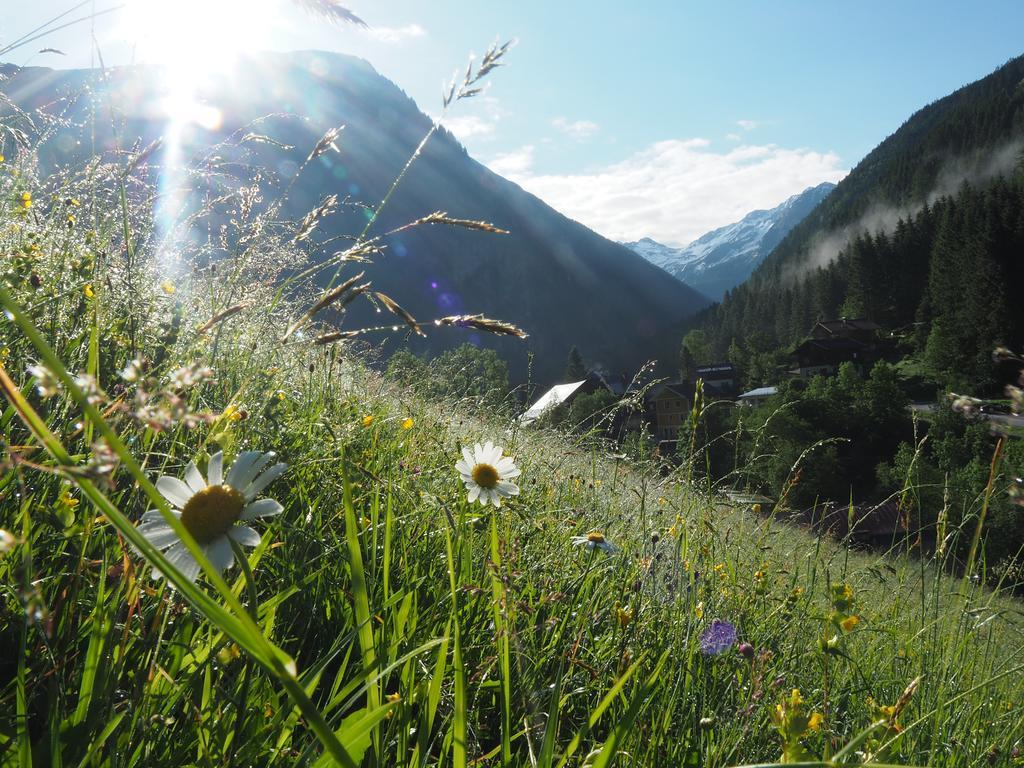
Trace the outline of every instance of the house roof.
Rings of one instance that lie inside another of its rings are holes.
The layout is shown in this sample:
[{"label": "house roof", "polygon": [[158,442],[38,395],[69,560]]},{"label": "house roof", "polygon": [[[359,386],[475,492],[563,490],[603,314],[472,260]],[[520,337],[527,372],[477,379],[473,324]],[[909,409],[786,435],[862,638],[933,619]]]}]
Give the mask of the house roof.
[{"label": "house roof", "polygon": [[521,425],[525,426],[531,423],[541,416],[543,412],[560,404],[573,395],[580,387],[586,383],[586,379],[576,382],[556,385],[547,391],[522,414],[519,420]]},{"label": "house roof", "polygon": [[688,400],[692,398],[694,389],[693,384],[686,382],[668,382],[660,385],[653,390],[649,395],[649,399],[653,400],[665,395],[682,398]]},{"label": "house roof", "polygon": [[716,363],[711,365],[697,367],[696,372],[697,376],[707,381],[735,378],[737,373],[735,367],[729,363]]},{"label": "house roof", "polygon": [[774,386],[767,386],[753,389],[740,395],[738,399],[748,399],[772,396],[778,394],[778,388]]},{"label": "house roof", "polygon": [[804,341],[795,349],[794,354],[798,354],[808,351],[812,348],[825,352],[850,352],[859,351],[867,349],[867,345],[859,340],[847,337],[837,336],[838,337],[818,338],[812,338]]},{"label": "house roof", "polygon": [[813,330],[819,330],[829,334],[841,334],[845,332],[856,331],[876,331],[881,329],[881,326],[874,322],[865,318],[840,318],[819,321],[815,326]]}]

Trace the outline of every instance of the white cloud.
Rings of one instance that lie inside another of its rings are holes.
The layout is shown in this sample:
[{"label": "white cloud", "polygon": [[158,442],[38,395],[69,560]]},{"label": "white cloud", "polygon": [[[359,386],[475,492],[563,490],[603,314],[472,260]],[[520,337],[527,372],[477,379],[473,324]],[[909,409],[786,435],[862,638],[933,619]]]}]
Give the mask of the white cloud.
[{"label": "white cloud", "polygon": [[717,227],[737,221],[752,210],[774,207],[792,195],[825,181],[837,182],[846,174],[836,153],[783,148],[773,145],[741,145],[725,151],[713,151],[708,140],[696,138],[660,141],[622,161],[585,173],[559,175],[534,173],[534,145],[498,157],[489,164],[490,169],[513,180],[563,213],[612,239],[626,241],[648,236],[668,244],[683,245]]},{"label": "white cloud", "polygon": [[399,27],[385,27],[383,26],[363,28],[363,33],[368,36],[380,42],[387,43],[396,43],[403,42],[410,39],[422,37],[426,35],[426,31],[420,24],[412,23]]},{"label": "white cloud", "polygon": [[435,122],[439,121],[458,139],[464,143],[469,139],[484,140],[492,138],[496,131],[499,122],[508,114],[497,98],[486,96],[479,96],[466,105],[467,108],[481,110],[484,114],[450,114],[442,118],[436,115],[430,115]]},{"label": "white cloud", "polygon": [[726,134],[725,138],[730,141],[737,142],[741,141],[741,136],[736,133],[730,133]]},{"label": "white cloud", "polygon": [[468,115],[466,116],[447,116],[440,122],[458,139],[463,142],[471,138],[477,138],[488,137],[494,134],[496,127],[496,121],[488,120],[476,115]]},{"label": "white cloud", "polygon": [[750,131],[756,128],[760,123],[757,121],[745,119],[735,121],[737,122],[735,123],[745,131]]},{"label": "white cloud", "polygon": [[557,117],[552,122],[552,126],[574,139],[581,140],[589,137],[598,131],[599,127],[595,122],[584,120],[570,121],[563,117]]},{"label": "white cloud", "polygon": [[529,174],[532,169],[534,161],[534,145],[525,145],[516,151],[499,155],[487,164],[493,172],[519,182],[523,178]]}]

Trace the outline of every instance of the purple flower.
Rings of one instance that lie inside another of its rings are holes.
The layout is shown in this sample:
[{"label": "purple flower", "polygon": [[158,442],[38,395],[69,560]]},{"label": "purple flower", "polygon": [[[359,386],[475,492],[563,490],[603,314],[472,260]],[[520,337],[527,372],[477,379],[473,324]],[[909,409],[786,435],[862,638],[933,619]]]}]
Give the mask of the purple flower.
[{"label": "purple flower", "polygon": [[711,656],[717,655],[730,649],[737,641],[737,630],[730,622],[714,619],[710,627],[700,636],[700,645],[702,653]]}]

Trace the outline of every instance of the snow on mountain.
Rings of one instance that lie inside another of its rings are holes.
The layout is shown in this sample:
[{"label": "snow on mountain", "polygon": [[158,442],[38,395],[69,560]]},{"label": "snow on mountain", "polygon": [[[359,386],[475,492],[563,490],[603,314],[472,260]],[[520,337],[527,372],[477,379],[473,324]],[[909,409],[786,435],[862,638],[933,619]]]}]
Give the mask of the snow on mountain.
[{"label": "snow on mountain", "polygon": [[726,291],[746,280],[753,270],[775,247],[836,185],[826,182],[793,196],[774,209],[753,211],[740,221],[720,228],[706,234],[682,248],[673,248],[647,238],[624,244],[638,254],[714,300],[720,300]]}]

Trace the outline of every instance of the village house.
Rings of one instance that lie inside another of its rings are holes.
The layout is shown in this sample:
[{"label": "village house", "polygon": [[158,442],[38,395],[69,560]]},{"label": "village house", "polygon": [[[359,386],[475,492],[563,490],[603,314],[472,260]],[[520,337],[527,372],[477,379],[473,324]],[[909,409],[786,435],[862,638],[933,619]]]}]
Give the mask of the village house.
[{"label": "village house", "polygon": [[791,373],[805,380],[818,375],[833,376],[843,363],[851,362],[861,374],[867,374],[875,363],[893,356],[895,345],[892,339],[880,338],[880,326],[870,320],[842,318],[818,322],[811,330],[810,336],[795,349],[792,356],[797,366]]},{"label": "village house", "polygon": [[739,395],[737,402],[742,405],[756,407],[762,404],[771,397],[775,396],[778,392],[778,388],[773,386],[761,387],[750,390]]},{"label": "village house", "polygon": [[618,395],[603,377],[599,374],[590,372],[585,379],[579,381],[555,385],[538,398],[519,418],[520,426],[527,426],[531,424],[547,412],[561,405],[570,405],[579,395],[588,394],[603,389]]},{"label": "village house", "polygon": [[652,425],[653,436],[660,442],[675,442],[678,438],[680,428],[686,421],[691,411],[694,391],[693,385],[687,382],[663,383],[653,390],[648,397],[648,411]]},{"label": "village house", "polygon": [[739,390],[739,376],[737,371],[731,363],[716,363],[711,365],[698,367],[695,376],[703,381],[705,397],[709,399],[730,399],[736,396]]}]

